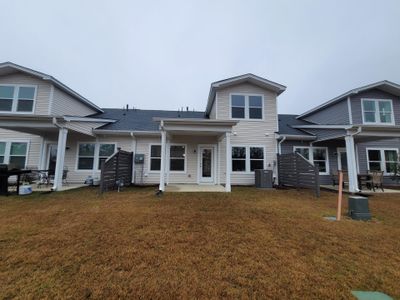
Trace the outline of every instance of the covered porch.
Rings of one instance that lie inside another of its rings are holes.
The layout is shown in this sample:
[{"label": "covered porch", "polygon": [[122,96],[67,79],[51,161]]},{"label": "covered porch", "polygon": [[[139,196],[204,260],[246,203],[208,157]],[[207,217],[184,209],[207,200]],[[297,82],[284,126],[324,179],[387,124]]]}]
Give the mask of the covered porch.
[{"label": "covered porch", "polygon": [[343,130],[343,134],[321,140],[312,141],[312,145],[316,147],[326,147],[329,153],[327,158],[329,167],[329,175],[322,176],[321,184],[321,188],[332,190],[338,189],[333,182],[333,178],[338,170],[346,171],[348,176],[346,180],[345,190],[350,193],[376,194],[375,193],[383,192],[377,188],[374,192],[365,186],[360,178],[370,177],[372,171],[382,172],[382,180],[384,192],[397,193],[400,191],[389,187],[398,185],[392,178],[395,165],[399,166],[400,136],[400,127],[396,126],[390,126],[353,125]]},{"label": "covered porch", "polygon": [[[202,119],[157,119],[160,123],[161,138],[160,149],[160,174],[159,191],[189,192],[193,191],[212,191],[217,192],[222,191],[231,192],[231,138],[232,126],[236,125],[237,121],[225,121]],[[176,165],[180,163],[185,164],[177,171]],[[181,162],[177,161],[181,158]]]},{"label": "covered porch", "polygon": [[[11,115],[2,115],[0,118],[0,128],[26,134],[27,138],[23,140],[25,145],[26,152],[24,156],[25,161],[18,167],[26,169],[32,170],[34,174],[41,174],[36,177],[46,176],[46,178],[39,179],[41,184],[33,183],[32,186],[34,190],[43,191],[49,190],[58,191],[82,187],[83,180],[76,181],[71,179],[71,175],[79,175],[76,169],[76,163],[77,159],[75,151],[79,141],[95,141],[96,137],[92,131],[93,128],[103,125],[112,120],[103,120],[91,118],[79,117],[57,117],[33,115],[23,115],[19,116]],[[21,137],[14,138],[11,136],[6,139],[13,140],[21,140]],[[12,168],[11,161],[5,161]]]}]

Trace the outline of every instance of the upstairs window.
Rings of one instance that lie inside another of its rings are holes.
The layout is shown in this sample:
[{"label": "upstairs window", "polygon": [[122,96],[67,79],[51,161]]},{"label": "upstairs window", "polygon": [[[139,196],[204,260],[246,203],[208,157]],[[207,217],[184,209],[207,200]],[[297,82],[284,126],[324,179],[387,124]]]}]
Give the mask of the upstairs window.
[{"label": "upstairs window", "polygon": [[364,124],[394,124],[393,113],[393,108],[391,100],[384,100],[366,99],[362,99],[363,121]]},{"label": "upstairs window", "polygon": [[10,112],[25,113],[29,113],[33,112],[34,103],[36,91],[36,87],[32,86],[8,85],[0,85],[0,112]]},{"label": "upstairs window", "polygon": [[231,106],[231,119],[247,119],[258,120],[263,119],[263,96],[259,95],[250,95],[232,94],[230,102]]},{"label": "upstairs window", "polygon": [[231,112],[232,118],[239,119],[244,119],[245,117],[245,97],[242,95],[232,95],[231,102]]}]

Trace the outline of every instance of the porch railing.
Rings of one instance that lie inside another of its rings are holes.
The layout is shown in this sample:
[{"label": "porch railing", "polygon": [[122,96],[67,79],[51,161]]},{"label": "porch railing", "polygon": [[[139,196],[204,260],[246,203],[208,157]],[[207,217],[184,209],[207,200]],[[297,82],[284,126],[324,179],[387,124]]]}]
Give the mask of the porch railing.
[{"label": "porch railing", "polygon": [[125,185],[130,185],[132,181],[132,165],[133,153],[125,151],[119,149],[116,153],[111,156],[103,163],[101,167],[100,188],[101,193],[106,191],[111,190],[118,188],[121,184]]},{"label": "porch railing", "polygon": [[292,187],[299,188],[303,188],[312,189],[317,197],[321,196],[320,195],[319,168],[311,163],[298,153],[290,153],[288,154],[284,154],[278,155],[278,173],[279,185]]}]

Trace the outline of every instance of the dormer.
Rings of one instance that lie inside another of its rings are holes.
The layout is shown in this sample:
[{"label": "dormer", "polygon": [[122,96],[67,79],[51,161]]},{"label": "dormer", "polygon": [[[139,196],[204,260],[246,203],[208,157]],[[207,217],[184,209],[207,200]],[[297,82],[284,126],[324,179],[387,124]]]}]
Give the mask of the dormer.
[{"label": "dormer", "polygon": [[206,115],[211,119],[227,119],[243,121],[264,121],[267,117],[268,111],[276,112],[276,97],[285,91],[286,87],[282,85],[252,74],[242,75],[215,82],[211,84],[206,111]]},{"label": "dormer", "polygon": [[101,112],[103,111],[97,106],[67,86],[51,76],[10,62],[0,63],[0,114],[5,115],[11,115],[15,114],[22,115],[41,115],[62,116],[66,115],[79,116],[86,116]]}]

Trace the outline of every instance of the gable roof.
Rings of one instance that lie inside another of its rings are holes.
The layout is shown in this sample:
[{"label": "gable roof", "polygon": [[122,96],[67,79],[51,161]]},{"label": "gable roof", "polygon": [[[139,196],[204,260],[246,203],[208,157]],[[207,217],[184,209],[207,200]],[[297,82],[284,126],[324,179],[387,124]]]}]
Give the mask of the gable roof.
[{"label": "gable roof", "polygon": [[90,107],[96,111],[102,112],[101,108],[96,105],[70,88],[52,76],[32,69],[21,66],[11,62],[4,62],[0,64],[0,75],[5,75],[10,74],[16,71],[22,72],[39,78],[46,81],[50,81],[51,83],[79,101]]},{"label": "gable roof", "polygon": [[291,135],[308,136],[312,137],[312,135],[302,130],[293,127],[293,126],[304,125],[309,125],[313,124],[308,122],[300,119],[297,119],[298,115],[290,114],[279,114],[278,117],[278,122],[279,132],[277,132],[281,135]]},{"label": "gable roof", "polygon": [[286,86],[277,83],[255,75],[250,73],[245,74],[218,81],[211,83],[208,99],[206,110],[206,114],[210,113],[212,106],[215,100],[216,91],[223,88],[235,85],[242,83],[248,82],[263,88],[274,91],[279,95],[286,90]]},{"label": "gable roof", "polygon": [[161,118],[165,119],[167,118],[198,119],[205,119],[205,113],[198,111],[175,111],[157,110],[123,109],[103,108],[103,113],[92,115],[91,117],[99,119],[112,119],[117,121],[113,123],[105,125],[97,129],[103,130],[120,131],[159,131],[159,122],[154,119]]},{"label": "gable roof", "polygon": [[400,96],[400,85],[397,84],[386,80],[382,80],[384,81],[381,81],[364,86],[357,88],[351,90],[316,107],[298,116],[297,118],[302,118],[316,112],[345,99],[349,96],[371,89],[376,88],[389,93],[393,94],[397,96]]}]

